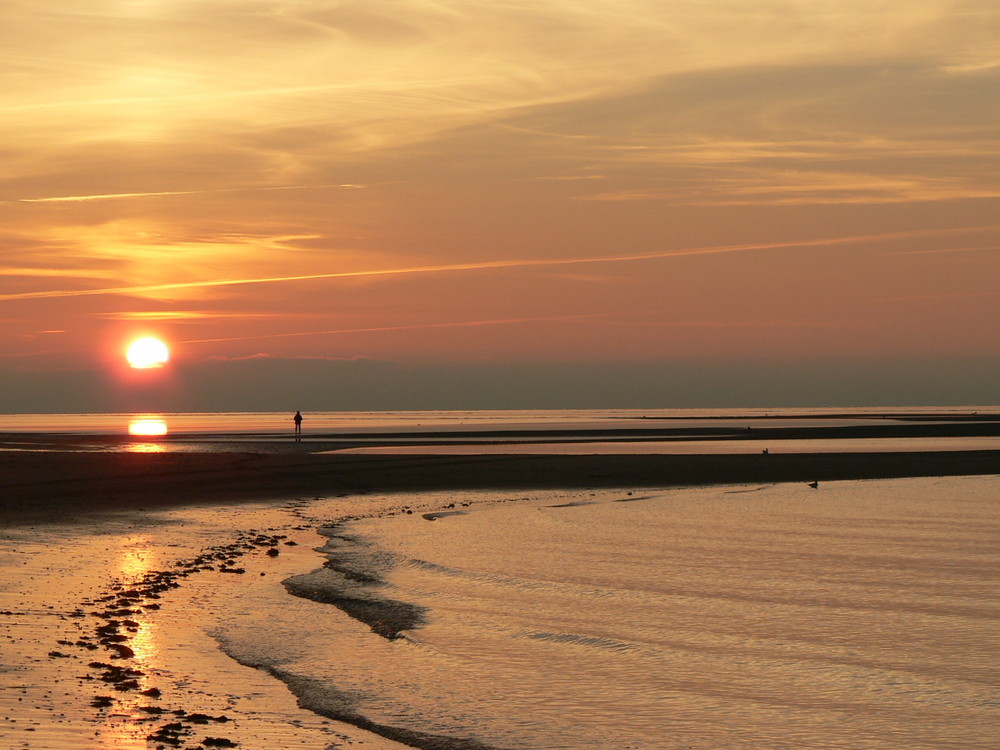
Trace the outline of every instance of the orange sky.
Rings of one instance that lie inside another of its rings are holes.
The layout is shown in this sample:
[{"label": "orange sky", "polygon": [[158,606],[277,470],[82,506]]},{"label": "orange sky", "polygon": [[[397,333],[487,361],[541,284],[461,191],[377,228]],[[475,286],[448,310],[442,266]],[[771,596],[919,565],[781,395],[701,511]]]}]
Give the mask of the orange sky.
[{"label": "orange sky", "polygon": [[1000,361],[1000,14],[994,0],[787,0],[514,2],[277,0],[81,0],[57,4],[9,0],[2,5],[0,116],[0,372],[103,370],[120,359],[130,336],[154,332],[171,342],[177,367],[248,358],[370,360],[412,366],[602,363],[628,368],[644,363],[749,362],[756,367],[818,357],[849,361]]}]

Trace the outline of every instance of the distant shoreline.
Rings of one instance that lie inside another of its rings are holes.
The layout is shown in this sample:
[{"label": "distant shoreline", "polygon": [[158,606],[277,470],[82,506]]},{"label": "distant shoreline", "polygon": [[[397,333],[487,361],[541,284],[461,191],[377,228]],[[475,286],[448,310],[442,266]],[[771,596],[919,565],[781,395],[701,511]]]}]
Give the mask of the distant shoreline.
[{"label": "distant shoreline", "polygon": [[777,454],[509,455],[402,455],[382,456],[298,453],[217,452],[165,453],[73,452],[41,451],[0,451],[0,523],[15,524],[62,520],[86,513],[230,502],[276,500],[307,496],[352,495],[379,492],[407,492],[486,489],[517,490],[694,486],[698,485],[797,482],[1000,473],[1000,450],[914,452]]},{"label": "distant shoreline", "polygon": [[[302,443],[293,440],[292,432],[213,430],[209,432],[172,431],[168,434],[151,436],[63,431],[0,431],[0,450],[87,451],[126,450],[139,443],[153,443],[167,451],[194,448],[210,452],[312,453],[367,446],[448,445],[452,444],[605,441],[671,441],[837,439],[1000,437],[1000,414],[989,413],[961,415],[927,414],[844,415],[828,415],[699,417],[695,419],[664,416],[628,418],[628,424],[616,425],[618,417],[609,417],[601,426],[549,425],[543,422],[530,425],[439,426],[434,428],[409,425],[359,431],[324,428],[303,430]],[[860,420],[853,424],[822,424],[838,420]]]}]

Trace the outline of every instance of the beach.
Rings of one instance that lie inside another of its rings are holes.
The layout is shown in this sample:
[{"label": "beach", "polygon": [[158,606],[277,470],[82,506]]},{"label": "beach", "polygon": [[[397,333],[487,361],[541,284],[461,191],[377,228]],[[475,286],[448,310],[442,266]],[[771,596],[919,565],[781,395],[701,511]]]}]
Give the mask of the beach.
[{"label": "beach", "polygon": [[651,487],[753,482],[818,481],[1000,473],[1000,451],[950,451],[887,453],[850,453],[711,455],[396,455],[382,456],[299,453],[135,453],[0,451],[0,512],[8,522],[42,520],[53,513],[232,502],[316,495],[475,489],[542,489],[602,487]]},{"label": "beach", "polygon": [[[461,506],[428,517],[416,514],[350,521],[329,532],[327,568],[291,579],[291,591],[324,602],[367,595],[383,603],[370,625],[406,628],[394,639],[348,645],[331,660],[316,646],[271,652],[294,677],[325,675],[331,663],[351,666],[336,687],[359,698],[353,708],[373,720],[482,741],[491,747],[608,750],[615,748],[894,748],[991,747],[996,739],[998,656],[997,477],[832,482],[815,489],[799,484],[714,486],[674,490],[550,492],[513,503]],[[322,708],[324,690],[288,680],[299,695]]]},{"label": "beach", "polygon": [[443,748],[920,747],[990,747],[996,719],[998,554],[1000,452],[987,450],[703,455],[558,454],[358,455],[333,451],[322,441],[259,440],[250,446],[211,436],[194,451],[133,452],[109,449],[122,441],[99,436],[18,435],[21,449],[0,451],[0,720],[3,746],[40,749],[180,747]]},{"label": "beach", "polygon": [[[843,411],[701,412],[680,411],[540,412],[433,412],[308,415],[303,439],[264,428],[288,419],[276,414],[151,416],[107,415],[48,417],[25,415],[2,420],[17,430],[0,431],[0,515],[7,523],[65,512],[291,498],[295,496],[474,489],[547,489],[601,487],[659,487],[748,482],[773,482],[987,474],[1000,472],[1000,414],[993,408],[980,410]],[[153,435],[131,434],[135,423],[163,430]],[[60,431],[40,430],[55,423]]]},{"label": "beach", "polygon": [[1000,750],[1000,95],[1000,1],[664,2],[261,0],[27,2],[2,1],[0,249],[0,750]]},{"label": "beach", "polygon": [[[359,747],[393,750],[402,746],[301,709],[284,686],[263,673],[240,665],[221,652],[211,633],[220,621],[248,603],[287,598],[280,580],[315,564],[316,519],[301,516],[299,504],[241,504],[223,508],[192,507],[153,514],[131,511],[48,519],[44,526],[8,528],[2,532],[0,611],[3,649],[0,661],[0,746],[14,748],[94,748],[124,750],[154,747],[202,746],[200,740],[218,740],[217,746],[304,748]],[[249,531],[254,525],[271,529],[268,533]],[[280,545],[281,557],[264,554]]]}]

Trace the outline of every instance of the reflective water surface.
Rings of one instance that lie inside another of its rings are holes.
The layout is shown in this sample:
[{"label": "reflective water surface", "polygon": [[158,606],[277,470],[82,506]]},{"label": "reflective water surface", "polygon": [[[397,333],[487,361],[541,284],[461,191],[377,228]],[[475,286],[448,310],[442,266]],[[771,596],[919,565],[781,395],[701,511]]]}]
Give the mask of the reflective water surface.
[{"label": "reflective water surface", "polygon": [[293,433],[292,415],[272,412],[234,413],[0,415],[0,451],[168,452],[287,452],[293,439],[296,452],[340,452],[390,454],[554,454],[639,454],[644,453],[701,454],[992,450],[1000,448],[1000,407],[882,407],[861,409],[597,410],[338,412],[306,413],[301,439]]},{"label": "reflective water surface", "polygon": [[788,453],[840,453],[1000,450],[1000,437],[985,436],[978,437],[864,438],[760,440],[703,440],[695,441],[673,440],[564,441],[552,442],[500,441],[444,445],[436,444],[393,446],[370,446],[341,449],[329,452],[366,455],[474,455],[531,454],[535,455],[678,454],[760,454],[766,449],[769,454]]},{"label": "reflective water surface", "polygon": [[[346,703],[373,721],[510,748],[892,748],[987,747],[996,740],[1000,676],[1000,479],[969,477],[755,487],[706,488],[647,493],[614,492],[553,494],[525,503],[462,507],[428,517],[419,513],[353,521],[331,538],[336,567],[383,579],[371,595],[420,607],[425,623],[389,641],[341,615],[305,623],[277,614],[257,631],[234,624],[223,632],[227,650],[272,663],[311,708],[337,713]],[[298,579],[331,593],[346,583],[328,568]]]},{"label": "reflective water surface", "polygon": [[[244,747],[402,748],[334,721],[347,720],[391,737],[436,736],[422,747],[609,750],[627,748],[994,748],[1000,708],[1000,477],[976,476],[761,486],[727,486],[665,490],[552,491],[528,496],[492,492],[376,495],[181,509],[155,514],[128,514],[61,525],[0,529],[0,746],[58,749],[146,747],[149,731],[171,719],[143,714],[146,706],[228,715],[233,721],[191,735],[189,744],[223,733]],[[123,624],[143,683],[164,690],[154,702],[108,688],[86,664],[97,657],[77,642],[108,621],[94,614],[103,595],[213,549],[227,549],[263,529],[286,536],[276,557],[257,547],[240,558],[243,576],[204,567]],[[368,611],[350,615],[340,605],[346,592]],[[404,620],[409,619],[396,639],[373,632]],[[92,708],[95,695],[113,695],[113,708]]]},{"label": "reflective water surface", "polygon": [[[822,424],[829,427],[865,424],[898,416],[949,416],[967,418],[974,415],[1000,412],[1000,406],[936,407],[883,407],[862,408],[668,409],[513,410],[305,412],[304,434],[333,431],[352,433],[405,430],[410,431],[537,428],[542,427],[596,428],[741,426],[763,420],[772,426]],[[290,432],[292,413],[260,412],[205,412],[201,413],[171,413],[155,415],[126,414],[0,414],[0,432],[127,434],[129,422],[146,417],[162,420],[172,433],[233,433]]]}]

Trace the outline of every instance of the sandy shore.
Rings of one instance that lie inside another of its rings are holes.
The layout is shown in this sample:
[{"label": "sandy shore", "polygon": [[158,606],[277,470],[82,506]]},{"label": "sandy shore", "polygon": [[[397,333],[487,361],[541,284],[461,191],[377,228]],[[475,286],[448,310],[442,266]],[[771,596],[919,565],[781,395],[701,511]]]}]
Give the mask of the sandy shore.
[{"label": "sandy shore", "polygon": [[375,492],[409,492],[454,489],[535,489],[604,487],[662,487],[724,483],[764,483],[1000,473],[1000,451],[735,455],[597,455],[379,456],[297,453],[162,453],[140,454],[94,452],[0,451],[0,518],[6,523],[36,522],[89,510],[112,510],[317,496],[350,495]]},{"label": "sandy shore", "polygon": [[[441,510],[449,490],[568,490],[791,482],[1000,473],[1000,451],[736,455],[405,455],[377,456],[311,453],[322,446],[285,442],[240,452],[227,444],[214,451],[209,441],[197,452],[132,453],[103,450],[53,450],[48,438],[33,438],[40,449],[0,451],[0,598],[0,636],[5,644],[0,663],[0,745],[55,750],[83,747],[141,750],[151,742],[178,747],[208,737],[246,747],[301,747],[309,750],[346,745],[387,750],[403,746],[302,710],[281,684],[224,656],[211,636],[221,614],[290,606],[281,580],[316,566],[314,529],[336,518],[392,511],[403,492],[417,512]],[[294,599],[303,619],[328,616],[321,604]]]},{"label": "sandy shore", "polygon": [[101,517],[80,516],[68,524],[51,515],[45,525],[0,528],[0,747],[46,750],[142,750],[149,747],[211,747],[261,747],[317,749],[346,746],[396,750],[402,745],[303,710],[283,685],[262,672],[242,666],[223,654],[211,634],[228,615],[288,598],[280,581],[319,564],[313,549],[320,539],[312,530],[328,514],[351,512],[350,500],[325,503],[319,517],[310,516],[305,503],[236,504],[145,513],[124,511]]}]

